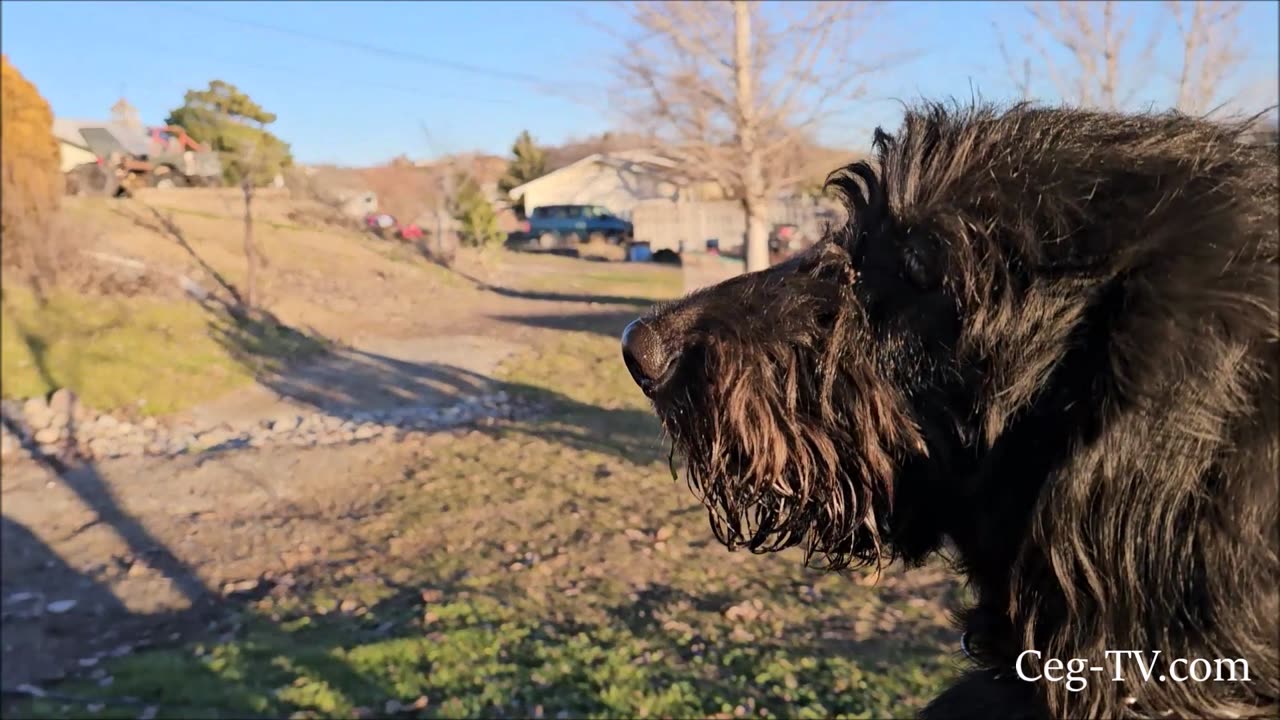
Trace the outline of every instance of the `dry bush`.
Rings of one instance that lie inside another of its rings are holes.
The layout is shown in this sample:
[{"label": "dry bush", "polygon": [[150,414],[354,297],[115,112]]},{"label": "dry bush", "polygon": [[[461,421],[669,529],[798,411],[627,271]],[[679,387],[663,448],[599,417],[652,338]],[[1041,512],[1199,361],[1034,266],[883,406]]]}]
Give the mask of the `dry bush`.
[{"label": "dry bush", "polygon": [[53,241],[55,236],[65,238],[69,234],[48,232],[57,217],[65,181],[60,170],[60,150],[52,131],[53,117],[49,104],[3,55],[0,59],[0,85],[2,92],[0,107],[0,184],[0,253],[5,269],[19,271],[38,291],[55,281],[59,265],[67,260],[68,249]]}]

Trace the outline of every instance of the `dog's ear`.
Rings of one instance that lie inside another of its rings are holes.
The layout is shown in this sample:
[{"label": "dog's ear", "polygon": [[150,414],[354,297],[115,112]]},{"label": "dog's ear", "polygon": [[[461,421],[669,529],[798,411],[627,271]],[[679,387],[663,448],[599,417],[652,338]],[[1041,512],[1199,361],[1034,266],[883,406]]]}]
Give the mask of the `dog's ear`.
[{"label": "dog's ear", "polygon": [[849,216],[850,226],[859,229],[858,235],[880,223],[888,206],[882,185],[876,173],[868,163],[861,161],[849,165],[836,171],[829,175],[824,186],[845,204]]}]

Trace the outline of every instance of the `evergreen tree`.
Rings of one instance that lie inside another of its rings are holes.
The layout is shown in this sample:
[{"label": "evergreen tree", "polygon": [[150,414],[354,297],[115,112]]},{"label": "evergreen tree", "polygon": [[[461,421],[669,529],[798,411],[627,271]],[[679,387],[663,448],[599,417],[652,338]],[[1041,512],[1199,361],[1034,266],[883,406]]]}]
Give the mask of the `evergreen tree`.
[{"label": "evergreen tree", "polygon": [[[513,157],[508,166],[507,172],[499,181],[498,186],[504,195],[509,195],[510,191],[516,187],[546,174],[546,152],[537,146],[527,130],[520,133],[512,148]],[[523,197],[512,205],[518,217],[525,218]]]},{"label": "evergreen tree", "polygon": [[449,208],[450,214],[460,225],[459,238],[462,245],[470,247],[486,248],[501,244],[503,236],[498,226],[497,214],[473,176],[460,173],[455,183],[456,189]]},{"label": "evergreen tree", "polygon": [[292,165],[290,146],[265,129],[276,120],[276,115],[267,111],[233,85],[220,80],[212,80],[206,90],[192,90],[185,93],[184,104],[171,112],[166,123],[183,127],[191,137],[221,154],[223,158],[224,178],[229,184],[237,184],[248,174],[257,185],[270,182],[280,171]]}]

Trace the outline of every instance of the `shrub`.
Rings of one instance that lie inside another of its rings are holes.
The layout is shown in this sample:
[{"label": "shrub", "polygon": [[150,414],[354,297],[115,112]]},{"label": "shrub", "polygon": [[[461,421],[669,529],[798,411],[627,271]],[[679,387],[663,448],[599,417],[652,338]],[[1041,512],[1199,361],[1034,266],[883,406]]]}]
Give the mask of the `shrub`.
[{"label": "shrub", "polygon": [[0,85],[0,206],[0,253],[5,267],[18,269],[37,285],[52,281],[58,261],[57,250],[46,238],[47,231],[55,220],[64,188],[64,179],[60,170],[60,149],[52,130],[53,116],[49,105],[34,86],[13,67],[5,55],[0,60]]},{"label": "shrub", "polygon": [[459,224],[459,237],[461,244],[468,247],[485,248],[500,245],[504,238],[499,226],[496,212],[473,177],[467,175],[459,178],[456,187],[456,191],[450,205],[450,213]]}]

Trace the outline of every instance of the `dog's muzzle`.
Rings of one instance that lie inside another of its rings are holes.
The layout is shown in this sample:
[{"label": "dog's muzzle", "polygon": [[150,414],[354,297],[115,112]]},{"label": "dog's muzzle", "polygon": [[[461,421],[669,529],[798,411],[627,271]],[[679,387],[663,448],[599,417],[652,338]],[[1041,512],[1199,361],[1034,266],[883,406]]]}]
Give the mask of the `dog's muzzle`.
[{"label": "dog's muzzle", "polygon": [[642,318],[630,323],[624,330],[621,337],[623,359],[633,379],[645,394],[651,397],[671,378],[676,362],[677,354],[669,351],[662,337]]}]

